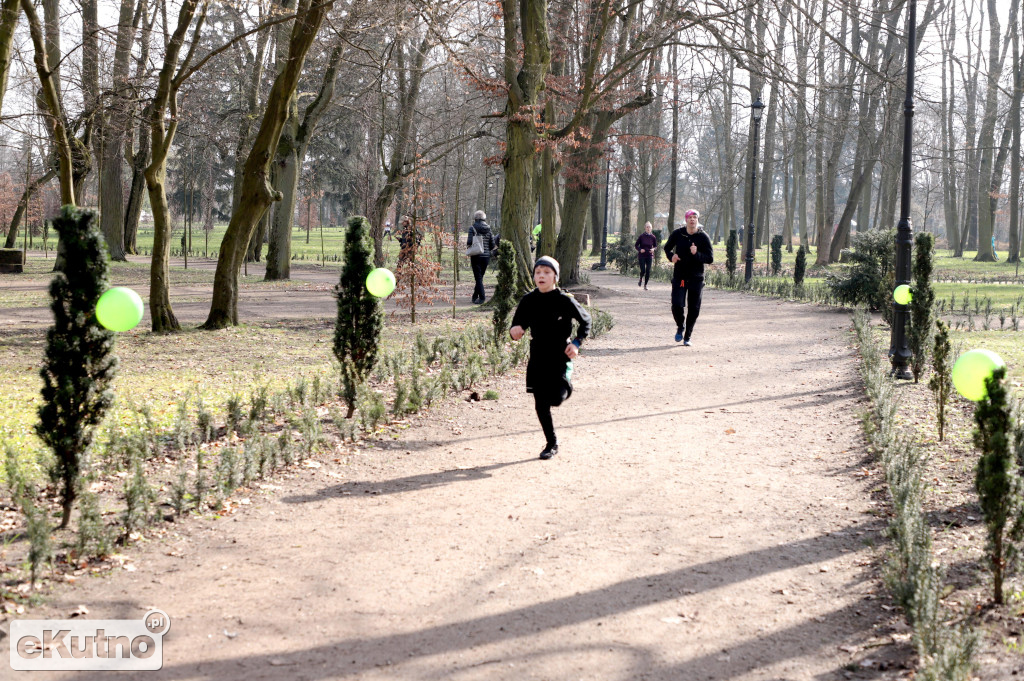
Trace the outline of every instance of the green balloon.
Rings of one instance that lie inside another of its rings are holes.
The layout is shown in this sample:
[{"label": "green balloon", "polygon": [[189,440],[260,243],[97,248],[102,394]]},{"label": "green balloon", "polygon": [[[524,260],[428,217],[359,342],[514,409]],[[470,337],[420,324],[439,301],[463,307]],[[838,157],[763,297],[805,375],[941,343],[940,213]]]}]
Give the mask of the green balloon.
[{"label": "green balloon", "polygon": [[901,305],[906,305],[910,303],[912,299],[912,293],[909,285],[904,284],[898,286],[894,289],[893,296],[895,302]]},{"label": "green balloon", "polygon": [[366,283],[367,290],[376,297],[382,298],[391,294],[394,290],[396,286],[396,280],[394,275],[388,268],[376,268],[367,276]]},{"label": "green balloon", "polygon": [[985,398],[987,394],[985,383],[986,379],[992,376],[993,372],[1000,367],[1005,367],[1005,363],[1000,356],[991,351],[983,349],[976,349],[964,353],[957,359],[952,370],[952,378],[954,386],[961,395],[967,399],[974,401],[979,401]]},{"label": "green balloon", "polygon": [[138,325],[143,316],[144,306],[141,298],[134,290],[124,287],[115,287],[108,290],[101,295],[97,303],[96,310],[97,321],[107,329],[118,332],[127,331]]}]

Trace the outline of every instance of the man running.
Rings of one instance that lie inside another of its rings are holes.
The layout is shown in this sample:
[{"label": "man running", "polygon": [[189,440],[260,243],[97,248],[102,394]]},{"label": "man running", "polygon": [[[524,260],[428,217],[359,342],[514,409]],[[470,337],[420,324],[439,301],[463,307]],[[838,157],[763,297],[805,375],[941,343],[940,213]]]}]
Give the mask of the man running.
[{"label": "man running", "polygon": [[684,214],[685,226],[673,231],[666,242],[664,249],[667,257],[674,265],[671,300],[672,304],[672,313],[677,326],[675,341],[690,347],[693,328],[700,311],[702,291],[704,284],[704,265],[713,263],[713,250],[711,240],[698,222],[699,211],[691,209]]}]

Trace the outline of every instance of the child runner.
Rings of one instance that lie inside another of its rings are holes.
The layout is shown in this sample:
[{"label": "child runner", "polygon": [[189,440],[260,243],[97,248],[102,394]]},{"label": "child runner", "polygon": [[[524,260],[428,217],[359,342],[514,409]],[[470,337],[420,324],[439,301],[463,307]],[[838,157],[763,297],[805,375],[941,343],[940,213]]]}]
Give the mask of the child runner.
[{"label": "child runner", "polygon": [[[556,287],[559,274],[559,263],[553,258],[544,255],[535,262],[533,275],[536,288],[522,298],[514,314],[510,334],[514,341],[521,340],[527,328],[531,330],[530,355],[526,376],[527,391],[534,394],[536,411],[546,439],[546,446],[540,455],[540,459],[549,459],[559,451],[550,408],[559,405],[572,394],[572,361],[578,354],[578,349],[589,332],[591,321],[590,315],[572,296]],[[579,323],[575,339],[570,340],[573,318]]]}]

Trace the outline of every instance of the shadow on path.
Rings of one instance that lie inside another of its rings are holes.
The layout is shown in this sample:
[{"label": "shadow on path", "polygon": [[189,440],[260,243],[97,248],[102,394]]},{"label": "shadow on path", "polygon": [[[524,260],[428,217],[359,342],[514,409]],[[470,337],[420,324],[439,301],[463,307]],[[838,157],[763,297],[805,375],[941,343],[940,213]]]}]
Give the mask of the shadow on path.
[{"label": "shadow on path", "polygon": [[[859,550],[866,539],[881,540],[884,522],[873,521],[782,545],[774,545],[657,574],[642,575],[609,586],[499,613],[389,635],[350,638],[293,652],[278,652],[166,666],[153,677],[221,680],[238,676],[240,667],[253,670],[245,678],[259,678],[263,669],[293,665],[302,669],[302,678],[313,680],[345,677],[392,664],[394,660],[409,660],[462,651],[594,621],[698,593],[721,589],[730,585],[834,558]],[[720,648],[672,667],[662,665],[643,655],[644,665],[623,678],[693,679],[698,678],[728,678],[836,643],[850,631],[869,629],[868,616],[875,608],[854,604],[828,614],[831,626],[823,626],[820,618],[746,640],[723,660]],[[107,677],[102,674],[78,674],[76,681],[98,681]],[[835,641],[820,638],[822,630],[835,631]],[[717,673],[708,677],[709,668]]]},{"label": "shadow on path", "polygon": [[460,468],[437,472],[427,473],[382,481],[353,481],[322,489],[311,495],[288,496],[281,500],[285,503],[296,504],[322,500],[327,498],[365,494],[375,495],[390,494],[427,489],[459,482],[465,482],[486,479],[492,477],[490,471],[535,460],[535,456],[527,459],[467,468]]},{"label": "shadow on path", "polygon": [[[852,381],[837,387],[835,393],[822,393],[816,389],[784,395],[769,395],[711,405],[700,405],[672,410],[647,412],[639,415],[563,424],[559,425],[560,429],[570,430],[614,423],[656,419],[674,415],[704,411],[708,412],[719,410],[724,414],[749,412],[727,411],[728,407],[747,405],[760,402],[768,402],[814,396],[822,399],[808,401],[797,404],[784,405],[784,409],[803,409],[817,407],[843,399],[854,399],[860,395],[853,396],[843,391],[859,391],[859,385]],[[494,433],[486,433],[481,435],[440,440],[401,441],[393,447],[385,446],[380,449],[426,450],[435,447],[482,440],[493,440]],[[514,431],[503,431],[502,436],[506,438],[537,433],[536,427]]]}]

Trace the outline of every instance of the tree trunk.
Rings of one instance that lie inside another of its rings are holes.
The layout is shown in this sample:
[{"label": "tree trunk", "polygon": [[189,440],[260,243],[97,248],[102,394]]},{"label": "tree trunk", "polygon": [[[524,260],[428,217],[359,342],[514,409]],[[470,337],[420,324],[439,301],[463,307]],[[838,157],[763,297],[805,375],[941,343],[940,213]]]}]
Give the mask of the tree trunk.
[{"label": "tree trunk", "polygon": [[[965,192],[965,211],[960,243],[957,257],[961,257],[964,250],[973,250],[977,248],[979,167],[977,116],[976,111],[978,91],[978,75],[981,69],[981,50],[978,50],[974,66],[967,71],[972,74],[964,84],[966,104],[964,119],[964,144],[966,151],[964,180]],[[973,41],[965,41],[967,45],[967,64],[971,62],[971,48]]]},{"label": "tree trunk", "polygon": [[[232,214],[237,210],[244,170],[245,153],[251,142],[253,123],[258,112],[260,86],[263,76],[263,64],[266,47],[273,30],[261,31],[257,39],[256,51],[249,65],[248,80],[244,94],[246,113],[240,116],[235,148],[232,188]],[[283,0],[277,5],[282,9],[289,9],[294,6],[294,0]],[[277,32],[283,41],[287,41],[287,33]],[[257,255],[248,259],[259,261],[259,255]],[[253,253],[252,243],[250,249],[250,257]],[[239,26],[235,28],[240,32],[243,27]]]},{"label": "tree trunk", "polygon": [[810,37],[805,28],[805,21],[802,14],[798,14],[799,21],[797,35],[798,44],[796,48],[797,66],[796,109],[794,119],[794,189],[796,205],[796,223],[798,230],[800,243],[806,251],[811,247],[808,230],[807,201],[807,120],[806,107],[807,75],[808,67],[807,60],[810,47]]},{"label": "tree trunk", "polygon": [[4,248],[17,248],[16,242],[21,222],[33,195],[42,186],[43,186],[56,176],[57,171],[51,167],[45,174],[37,178],[27,185],[17,206],[9,226],[5,243]]},{"label": "tree trunk", "polygon": [[309,47],[315,39],[325,14],[333,5],[333,1],[317,2],[302,0],[297,11],[289,44],[289,58],[276,79],[268,97],[266,110],[246,163],[239,209],[232,216],[221,244],[214,282],[213,298],[209,315],[203,327],[207,329],[217,329],[238,324],[238,275],[256,224],[272,202],[281,198],[279,193],[274,193],[268,183],[269,168],[286,120],[290,101],[295,95],[295,91]]},{"label": "tree trunk", "polygon": [[[150,309],[152,321],[152,331],[157,332],[171,332],[180,330],[180,325],[173,311],[169,297],[169,265],[171,242],[171,228],[165,190],[166,172],[166,153],[154,154],[153,162],[147,167],[145,175],[154,223],[154,239],[150,272]],[[164,148],[170,146],[164,144],[156,145],[156,136],[154,132],[154,145]],[[168,143],[173,135],[173,127],[168,134]]]},{"label": "tree trunk", "polygon": [[[553,254],[555,250],[556,235],[555,206],[555,184],[558,178],[555,158],[550,145],[546,145],[541,157],[541,165],[542,169],[540,181],[541,218],[542,230],[539,241],[536,245],[536,257]],[[553,102],[549,100],[548,107],[553,117],[554,111]]]},{"label": "tree trunk", "polygon": [[[598,185],[600,191],[591,191],[590,209],[591,244],[590,256],[599,256],[601,252],[601,243],[603,231],[603,225],[606,213],[605,203],[604,188],[605,183],[611,179],[605,176],[605,181]],[[565,220],[565,216],[563,212],[563,223]],[[568,191],[566,194],[566,201],[568,198]]]},{"label": "tree trunk", "polygon": [[[669,202],[666,221],[667,235],[674,225],[677,206],[678,156],[679,138],[679,84],[677,46],[673,45],[671,54],[672,64],[673,92],[672,105],[672,136],[670,157]],[[730,103],[726,94],[725,111],[730,112]],[[727,133],[725,137],[727,141],[732,136]],[[732,176],[722,172],[723,178]],[[727,146],[725,157],[729,155]],[[729,89],[726,84],[723,89]]]},{"label": "tree trunk", "polygon": [[[826,88],[818,87],[817,108],[819,119],[818,132],[815,136],[815,172],[816,176],[815,199],[815,221],[817,250],[816,265],[824,265],[828,262],[830,227],[827,223],[825,190],[826,191],[824,143],[824,124],[827,114]],[[818,47],[817,67],[818,83],[825,83],[825,33],[824,28],[828,12],[829,0],[823,0]]]},{"label": "tree trunk", "polygon": [[[730,230],[737,228],[741,221],[737,219],[735,190],[736,186],[735,151],[733,129],[733,111],[734,91],[733,76],[735,68],[733,63],[730,59],[727,74],[727,81],[723,85],[724,93],[722,135],[724,149],[723,168],[723,177],[726,178],[723,189],[723,232],[726,236]],[[674,229],[674,224],[669,224],[669,230]]]},{"label": "tree trunk", "polygon": [[[620,201],[619,210],[620,214],[619,225],[620,239],[626,239],[633,232],[632,225],[632,208],[633,198],[634,170],[636,163],[636,155],[634,150],[629,144],[620,146],[623,159],[623,166],[618,175],[620,194]],[[627,120],[627,130],[631,133],[635,132],[635,127],[631,120]]]},{"label": "tree trunk", "polygon": [[999,81],[1002,73],[1002,60],[999,53],[1001,29],[995,0],[987,0],[989,25],[989,46],[986,99],[978,143],[981,153],[978,177],[978,235],[976,261],[991,262],[995,260],[992,244],[995,214],[990,200],[994,176],[994,150]]},{"label": "tree trunk", "polygon": [[262,248],[267,239],[267,233],[273,211],[271,207],[259,221],[249,244],[246,258],[247,262],[260,262],[262,255]]},{"label": "tree trunk", "polygon": [[103,129],[99,196],[100,212],[100,227],[107,244],[110,258],[115,261],[126,261],[124,246],[124,221],[125,209],[123,191],[123,164],[126,135],[131,123],[129,115],[129,60],[138,17],[136,12],[136,22],[132,22],[134,5],[133,0],[121,0],[113,63],[113,86],[108,102]]},{"label": "tree trunk", "polygon": [[[941,78],[940,133],[942,160],[943,208],[947,248],[961,254],[959,246],[960,242],[959,219],[957,204],[957,177],[954,167],[954,150],[955,142],[953,122],[953,84],[952,80],[953,56],[951,47],[955,34],[955,10],[950,13],[949,32],[942,34],[942,74]],[[949,82],[947,87],[947,67],[950,74]]]},{"label": "tree trunk", "polygon": [[[771,85],[764,136],[764,146],[759,203],[756,221],[759,247],[769,244],[771,234],[770,215],[771,204],[774,194],[775,137],[779,106],[779,92],[782,84],[775,80]],[[781,39],[785,32],[789,9],[789,4],[785,3],[780,7],[778,33],[780,38],[777,42],[775,59],[777,63],[781,63],[785,41]],[[761,23],[759,28],[763,35],[764,24]]]},{"label": "tree trunk", "polygon": [[539,135],[536,118],[540,95],[551,63],[546,0],[500,0],[503,16],[504,48],[503,73],[507,89],[506,116],[506,147],[503,162],[505,182],[501,208],[502,235],[511,241],[516,251],[516,265],[519,288],[525,288],[531,277],[532,259],[529,248],[529,234],[532,227],[536,200],[534,189],[539,166],[535,145]]},{"label": "tree trunk", "polygon": [[61,198],[61,204],[75,206],[73,160],[72,149],[67,130],[67,126],[58,91],[58,86],[54,74],[49,65],[42,27],[31,0],[21,0],[22,8],[28,20],[34,51],[36,69],[41,83],[41,99],[46,111],[46,118],[52,140],[58,157]]},{"label": "tree trunk", "polygon": [[[172,332],[181,329],[169,301],[169,265],[172,229],[165,187],[167,161],[178,123],[177,106],[177,91],[181,84],[180,78],[190,59],[191,51],[179,68],[178,59],[185,37],[196,11],[199,0],[184,0],[180,6],[177,24],[167,44],[153,100],[149,106],[149,123],[151,142],[151,161],[144,171],[154,222],[154,239],[150,277],[150,308],[153,332]],[[197,41],[205,16],[206,5],[197,23],[193,37],[193,44]]]},{"label": "tree trunk", "polygon": [[1009,240],[1007,262],[1020,262],[1021,232],[1020,226],[1021,212],[1021,165],[1022,161],[1021,144],[1021,119],[1022,97],[1024,93],[1024,61],[1021,56],[1020,43],[1020,31],[1021,25],[1019,20],[1012,29],[1014,74],[1014,96],[1008,118],[1008,124],[1012,131],[1011,152],[1011,168],[1009,202]]},{"label": "tree trunk", "polygon": [[783,226],[783,238],[787,252],[793,252],[793,220],[795,197],[795,193],[792,186],[792,177],[789,171],[789,162],[787,159],[782,167],[783,177],[784,196],[785,214]]},{"label": "tree trunk", "polygon": [[274,191],[281,193],[281,200],[276,205],[270,220],[265,279],[267,281],[290,279],[291,240],[294,227],[295,203],[299,177],[299,160],[295,137],[297,130],[297,112],[294,99],[289,107],[289,115],[277,147],[277,151],[271,174]]},{"label": "tree trunk", "polygon": [[2,0],[0,7],[0,113],[2,113],[2,104],[6,89],[10,65],[10,60],[13,43],[13,36],[20,17],[18,8],[20,0]]},{"label": "tree trunk", "polygon": [[[143,124],[139,129],[137,148],[132,156],[132,180],[125,212],[124,231],[124,248],[126,253],[137,254],[137,235],[143,202],[143,193],[146,189],[145,178],[145,169],[150,160],[151,137]],[[148,119],[148,115],[144,115],[143,120]]]}]

